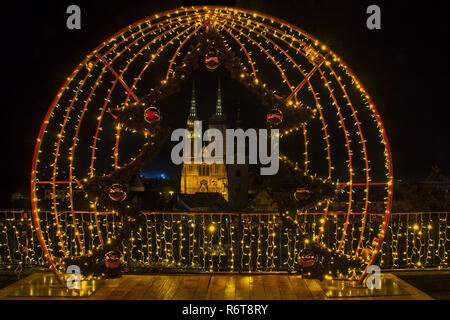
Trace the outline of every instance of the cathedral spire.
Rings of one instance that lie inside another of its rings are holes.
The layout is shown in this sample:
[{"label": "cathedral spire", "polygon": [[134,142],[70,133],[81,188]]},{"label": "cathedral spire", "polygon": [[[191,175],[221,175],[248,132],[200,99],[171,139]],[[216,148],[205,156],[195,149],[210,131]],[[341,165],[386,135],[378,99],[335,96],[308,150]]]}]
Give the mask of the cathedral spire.
[{"label": "cathedral spire", "polygon": [[194,119],[198,118],[197,117],[196,105],[195,90],[195,81],[193,81],[192,90],[192,94],[191,98],[189,114],[189,118]]},{"label": "cathedral spire", "polygon": [[216,116],[222,116],[222,109],[221,92],[221,84],[220,79],[219,77],[218,84],[218,93],[216,107]]},{"label": "cathedral spire", "polygon": [[197,120],[198,120],[196,107],[195,88],[195,81],[193,81],[192,89],[192,93],[189,112],[187,123],[187,126],[190,128],[194,126],[194,121]]}]

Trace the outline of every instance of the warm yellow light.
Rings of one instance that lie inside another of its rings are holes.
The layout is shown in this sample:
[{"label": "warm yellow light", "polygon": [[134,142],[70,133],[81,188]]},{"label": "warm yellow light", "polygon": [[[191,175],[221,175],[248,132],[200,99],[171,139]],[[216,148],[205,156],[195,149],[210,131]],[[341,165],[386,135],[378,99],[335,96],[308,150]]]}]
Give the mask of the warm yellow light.
[{"label": "warm yellow light", "polygon": [[215,227],[214,225],[210,225],[208,229],[209,229],[210,232],[214,232],[216,228]]}]

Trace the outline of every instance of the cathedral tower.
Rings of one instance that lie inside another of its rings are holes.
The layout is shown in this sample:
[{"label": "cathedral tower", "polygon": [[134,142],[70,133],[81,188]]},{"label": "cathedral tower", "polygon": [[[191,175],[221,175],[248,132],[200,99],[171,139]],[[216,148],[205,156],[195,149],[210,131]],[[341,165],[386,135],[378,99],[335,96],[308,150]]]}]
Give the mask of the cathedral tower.
[{"label": "cathedral tower", "polygon": [[[215,163],[209,164],[203,161],[202,163],[194,163],[192,160],[191,163],[183,163],[182,174],[180,186],[180,193],[185,194],[194,194],[199,192],[216,193],[220,193],[224,199],[228,201],[228,185],[227,172],[225,162],[224,156],[222,164]],[[225,137],[226,123],[226,117],[223,113],[222,107],[220,82],[219,80],[217,101],[216,103],[215,114],[209,118],[209,128],[215,128],[220,130]],[[195,87],[193,83],[191,102],[186,128],[189,130],[192,138],[194,134],[194,121],[198,120],[196,106],[195,91]],[[193,144],[192,144],[191,154],[194,155]],[[225,139],[224,141],[224,149],[225,147]],[[221,155],[224,155],[223,150]]]}]

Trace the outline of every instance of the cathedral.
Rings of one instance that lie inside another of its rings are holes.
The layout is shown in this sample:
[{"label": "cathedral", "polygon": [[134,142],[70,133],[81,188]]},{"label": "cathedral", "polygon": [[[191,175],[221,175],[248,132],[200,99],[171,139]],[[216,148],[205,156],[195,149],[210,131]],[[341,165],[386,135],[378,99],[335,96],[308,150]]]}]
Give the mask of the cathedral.
[{"label": "cathedral", "polygon": [[[193,158],[190,164],[183,163],[182,173],[180,186],[181,186],[181,194],[194,194],[198,192],[215,193],[220,193],[225,200],[228,201],[228,182],[226,166],[224,162],[222,164],[214,163],[209,164],[205,162],[195,164]],[[218,93],[216,105],[215,114],[210,117],[208,123],[208,127],[211,128],[219,129],[225,138],[226,122],[226,117],[223,113],[222,108],[220,83],[219,81]],[[195,85],[193,85],[191,103],[187,122],[187,126],[192,138],[194,134],[194,121],[199,120],[197,116],[195,93]],[[193,150],[190,154],[194,155]]]},{"label": "cathedral", "polygon": [[[220,157],[223,158],[223,163],[206,163],[204,160],[200,163],[194,163],[193,157],[189,163],[183,163],[180,185],[180,191],[181,195],[203,195],[203,199],[207,199],[206,195],[210,195],[212,199],[219,195],[227,202],[228,209],[237,209],[244,206],[247,202],[248,176],[248,166],[244,164],[225,165],[225,159],[227,118],[222,109],[221,90],[220,79],[218,83],[217,99],[215,108],[215,112],[208,120],[208,128],[214,128],[220,130],[224,139],[223,144],[223,149]],[[193,83],[189,113],[186,127],[193,138],[194,133],[194,121],[198,120],[195,93],[195,86]],[[236,123],[240,125],[239,110],[237,111],[238,117]],[[194,157],[193,145],[191,155]]]}]

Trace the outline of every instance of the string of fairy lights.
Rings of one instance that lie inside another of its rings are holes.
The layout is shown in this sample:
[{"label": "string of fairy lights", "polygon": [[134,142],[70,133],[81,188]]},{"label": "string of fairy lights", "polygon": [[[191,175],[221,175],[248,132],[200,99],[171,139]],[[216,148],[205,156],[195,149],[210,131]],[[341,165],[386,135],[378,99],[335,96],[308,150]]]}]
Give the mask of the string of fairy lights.
[{"label": "string of fairy lights", "polygon": [[[366,156],[366,163],[367,179],[368,177],[368,165],[367,156],[364,138],[362,137],[362,133],[359,122],[350,100],[347,95],[345,90],[340,82],[340,77],[338,77],[331,67],[330,67],[335,77],[339,82],[346,98],[347,98],[348,104],[351,108],[353,112],[353,116],[355,117],[355,121],[359,129],[358,133],[361,138],[361,142],[363,146],[363,151]],[[303,125],[303,131],[305,138],[305,171],[307,171],[308,162],[307,149],[306,127],[307,126]],[[286,56],[288,61],[293,61],[293,66],[297,68],[305,76],[304,72],[303,72],[287,53],[283,49],[282,51]],[[366,205],[365,212],[367,212],[368,198],[368,185],[366,191]],[[261,33],[256,33],[263,37],[267,41],[274,43]],[[244,32],[239,31],[241,35]],[[326,65],[330,65],[327,61]],[[260,27],[257,24],[256,27]],[[365,180],[369,182],[369,179]],[[359,243],[358,247],[361,245]],[[340,244],[342,244],[342,240],[341,242]],[[239,25],[243,26],[242,24]],[[289,131],[292,132],[293,130]],[[351,195],[351,190],[350,193]]]},{"label": "string of fairy lights", "polygon": [[[379,233],[381,240],[387,231],[392,195],[392,161],[385,131],[373,101],[351,70],[329,48],[301,30],[278,19],[246,10],[217,7],[193,7],[168,11],[142,20],[120,31],[101,44],[80,63],[66,80],[54,100],[46,116],[37,140],[33,162],[31,185],[33,218],[39,243],[43,248],[43,256],[55,267],[54,257],[85,255],[112,239],[122,223],[118,217],[107,218],[116,220],[112,224],[99,214],[96,203],[91,204],[92,216],[82,218],[76,214],[77,207],[73,192],[80,186],[77,182],[100,173],[104,170],[97,165],[110,155],[109,165],[113,170],[121,167],[120,160],[126,163],[131,159],[119,159],[120,140],[126,133],[120,126],[114,127],[114,143],[109,145],[100,142],[112,134],[108,129],[112,120],[104,114],[108,109],[140,100],[138,96],[145,95],[153,68],[166,60],[166,52],[170,51],[167,70],[159,81],[163,85],[169,81],[185,52],[190,50],[189,43],[208,25],[214,25],[223,37],[226,48],[237,47],[256,84],[264,84],[267,63],[276,69],[271,80],[279,84],[276,95],[288,97],[286,105],[296,107],[310,99],[317,114],[317,122],[323,135],[322,141],[314,141],[309,135],[309,125],[301,124],[279,134],[282,138],[297,133],[303,134],[303,171],[314,172],[313,163],[308,153],[308,146],[312,143],[323,143],[327,165],[326,178],[347,181],[340,184],[347,195],[345,221],[329,214],[330,203],[326,200],[316,208],[324,213],[315,223],[311,241],[325,242],[327,246],[356,257]],[[284,267],[292,267],[300,248],[299,236],[284,232],[280,235],[271,219],[261,216],[256,228],[244,223],[242,239],[236,240],[237,231],[229,216],[228,225],[222,221],[214,221],[214,233],[206,221],[192,222],[195,228],[187,230],[170,214],[170,225],[159,230],[156,219],[132,235],[133,240],[123,246],[147,260],[150,251],[172,263],[177,260],[181,265],[197,262],[206,270],[214,268],[195,246],[206,243],[202,249],[212,251],[213,234],[225,235],[218,246],[230,246],[225,252],[230,258],[232,269],[252,269],[253,259],[259,265],[266,264],[273,267],[276,259],[283,260]],[[377,231],[366,227],[371,201],[370,189],[384,187],[384,220]],[[384,151],[384,177],[372,174],[369,165],[380,168],[377,161],[369,158],[366,132],[375,128],[378,132],[378,141],[370,140],[370,144],[380,144]],[[355,191],[359,188],[364,188],[361,226],[357,227],[352,220],[355,203]],[[347,158],[346,163],[333,162],[332,155],[343,134]],[[82,163],[79,154],[86,145],[90,147],[89,163]],[[90,129],[93,133],[90,141],[83,136],[86,122],[95,124]],[[348,178],[339,177],[334,168],[347,166]],[[69,200],[58,199],[57,192],[58,188],[66,188]],[[336,120],[341,134],[330,135],[330,124]],[[238,244],[241,250],[239,266],[232,248]],[[51,201],[43,199],[42,194],[51,185]],[[145,246],[137,245],[150,233],[155,237],[154,241],[147,238]],[[40,216],[45,209],[53,213],[46,213],[45,228],[41,228],[43,220]],[[327,233],[330,226],[335,226],[335,236],[331,239]],[[184,232],[166,234],[174,225]],[[362,169],[353,166],[354,158],[363,163]],[[355,137],[360,147],[360,153],[353,146]],[[309,216],[309,212],[298,212],[300,218]],[[257,243],[256,254],[251,247],[247,243]],[[201,236],[192,230],[202,228]],[[433,240],[432,245],[440,245],[441,241]],[[262,263],[262,255],[271,257]],[[372,181],[376,181],[379,185],[372,188]],[[219,265],[223,260],[222,255],[218,255]],[[173,252],[176,242],[178,253]],[[188,240],[189,244],[178,245]],[[187,249],[189,255],[182,254]],[[69,214],[71,222],[66,221]]]},{"label": "string of fairy lights", "polygon": [[[129,241],[122,244],[121,249],[125,261],[130,268],[146,267],[159,264],[166,267],[196,269],[210,271],[243,271],[241,272],[293,270],[295,254],[305,246],[300,240],[301,233],[289,233],[277,223],[277,214],[252,214],[242,216],[243,231],[242,238],[233,231],[238,225],[238,217],[234,214],[212,214],[193,215],[147,213],[147,224],[133,233]],[[397,213],[392,215],[387,230],[387,235],[382,249],[381,266],[388,269],[429,268],[449,268],[450,237],[450,223],[447,213],[429,213]],[[30,212],[1,211],[0,216],[0,265],[12,267],[19,262],[28,265],[43,266],[47,263],[34,230],[31,226],[33,218]],[[99,240],[94,231],[95,225],[93,212],[75,212],[83,222],[80,226],[85,235],[85,249],[88,253],[99,245]],[[317,236],[323,215],[316,213],[300,216],[299,224],[312,235]],[[115,219],[113,214],[99,214],[105,234],[110,230],[121,227],[123,221]],[[56,232],[50,224],[43,224],[46,236],[51,239],[56,243],[48,247],[52,254],[58,249]],[[60,220],[62,227],[69,237],[74,235],[74,226],[69,214]],[[82,253],[74,238],[67,245],[68,252],[75,256]],[[334,241],[338,240],[334,228],[328,228],[324,237]],[[330,213],[327,225],[335,226],[334,213]],[[350,225],[357,231],[362,223],[359,219]],[[358,237],[346,245],[356,249]],[[51,216],[52,212],[44,212],[44,217]],[[240,241],[245,245],[235,246],[236,241]],[[236,256],[241,256],[240,265]],[[367,229],[367,234],[374,231]]]},{"label": "string of fairy lights", "polygon": [[[361,139],[361,143],[363,146],[363,151],[362,151],[366,156],[366,167],[365,169],[367,173],[367,177],[366,181],[369,182],[369,177],[368,173],[369,169],[368,166],[367,155],[365,145],[365,141],[363,137],[362,136],[362,132],[360,128],[360,124],[356,116],[356,113],[345,91],[345,89],[343,89],[344,93],[344,95],[347,99],[349,103],[348,103],[351,108],[353,112],[353,116],[355,117],[355,121],[358,126],[359,131],[358,134],[359,134]],[[365,210],[364,221],[365,221],[366,217],[368,201],[368,182],[365,190],[366,194],[366,206]],[[363,238],[362,236],[365,225],[365,222],[364,225],[361,232],[360,243],[358,243],[358,249],[360,246]],[[336,78],[339,82],[342,88],[343,87],[340,82],[340,77],[337,77],[333,70],[331,69]],[[344,225],[344,230],[343,235],[345,235],[345,230],[348,223],[348,217],[347,219],[345,227]],[[344,239],[344,236],[341,240],[340,245],[341,246]],[[305,168],[307,168],[307,160],[305,160]],[[328,66],[331,64],[327,61],[326,65]],[[350,167],[350,172],[352,172],[352,170]],[[306,151],[304,155],[307,155]],[[351,196],[351,191],[349,193]],[[350,213],[350,208],[349,211]]]}]

